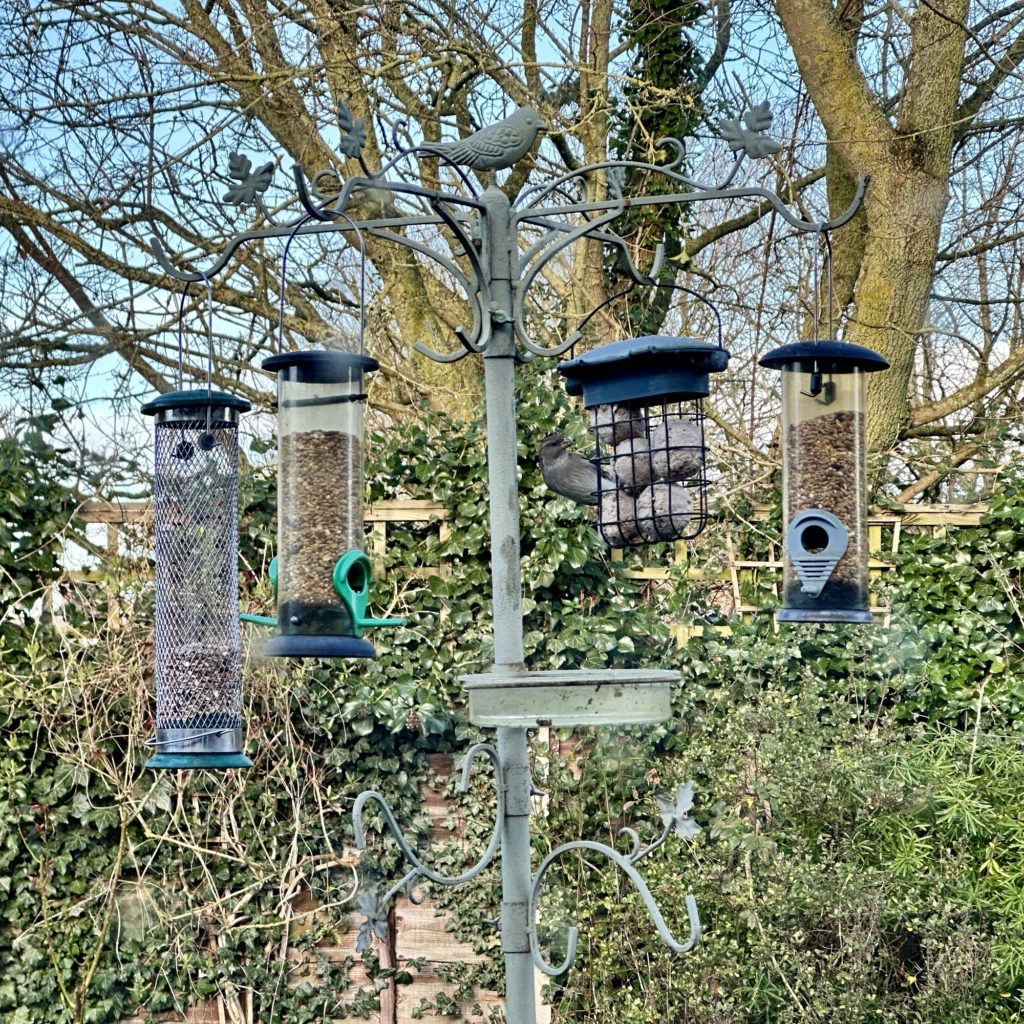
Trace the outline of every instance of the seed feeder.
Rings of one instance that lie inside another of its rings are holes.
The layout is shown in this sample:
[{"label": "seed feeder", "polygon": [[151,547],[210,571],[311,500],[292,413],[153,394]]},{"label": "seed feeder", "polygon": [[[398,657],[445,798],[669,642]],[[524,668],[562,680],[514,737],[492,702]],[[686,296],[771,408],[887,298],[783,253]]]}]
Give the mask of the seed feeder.
[{"label": "seed feeder", "polygon": [[238,617],[237,534],[238,416],[252,407],[249,402],[225,393],[205,389],[167,393],[143,405],[142,412],[155,418],[155,524],[157,709],[155,738],[147,742],[156,750],[147,762],[148,768],[238,768],[252,765],[243,752],[240,632]]},{"label": "seed feeder", "polygon": [[867,532],[866,528],[867,496],[864,374],[886,369],[889,363],[878,353],[859,345],[831,340],[818,340],[786,344],[761,357],[760,366],[782,371],[782,443],[784,548],[784,602],[776,617],[778,622],[819,622],[870,623]]},{"label": "seed feeder", "polygon": [[404,620],[379,620],[366,617],[366,600],[371,572],[369,558],[361,551],[364,538],[364,405],[363,374],[377,369],[380,363],[368,356],[340,351],[303,351],[275,355],[265,360],[262,367],[278,374],[278,552],[276,560],[277,634],[265,645],[267,655],[286,657],[375,657],[374,647],[362,635],[366,627],[401,624]]},{"label": "seed feeder", "polygon": [[557,365],[567,379],[566,390],[570,395],[581,395],[588,411],[595,448],[594,463],[603,471],[598,474],[598,529],[609,546],[621,547],[696,537],[707,523],[706,452],[702,401],[709,393],[709,374],[726,369],[730,353],[721,345],[690,338],[650,336],[614,342]]}]

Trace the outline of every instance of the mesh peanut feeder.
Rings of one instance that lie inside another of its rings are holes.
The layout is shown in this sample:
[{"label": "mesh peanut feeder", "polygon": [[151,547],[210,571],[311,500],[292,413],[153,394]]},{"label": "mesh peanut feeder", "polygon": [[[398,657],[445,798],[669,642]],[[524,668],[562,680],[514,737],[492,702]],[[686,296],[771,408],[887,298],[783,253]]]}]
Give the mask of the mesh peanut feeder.
[{"label": "mesh peanut feeder", "polygon": [[615,548],[696,537],[707,523],[707,474],[702,399],[709,394],[709,373],[725,370],[730,355],[722,346],[688,338],[653,336],[613,342],[557,366],[567,380],[567,392],[581,396],[588,411],[595,449],[594,462],[600,466],[598,500],[598,529],[605,541]]},{"label": "mesh peanut feeder", "polygon": [[870,623],[868,566],[866,446],[864,404],[865,373],[887,369],[888,363],[881,355],[863,346],[830,340],[785,344],[762,357],[759,365],[782,371],[782,440],[784,559],[784,602],[776,617],[779,622],[821,622]]},{"label": "mesh peanut feeder", "polygon": [[240,633],[238,614],[237,537],[238,416],[251,408],[249,402],[215,390],[169,392],[143,406],[142,412],[155,418],[155,515],[157,700],[156,737],[148,742],[156,750],[146,765],[151,768],[236,768],[252,764],[242,752],[243,736]]}]

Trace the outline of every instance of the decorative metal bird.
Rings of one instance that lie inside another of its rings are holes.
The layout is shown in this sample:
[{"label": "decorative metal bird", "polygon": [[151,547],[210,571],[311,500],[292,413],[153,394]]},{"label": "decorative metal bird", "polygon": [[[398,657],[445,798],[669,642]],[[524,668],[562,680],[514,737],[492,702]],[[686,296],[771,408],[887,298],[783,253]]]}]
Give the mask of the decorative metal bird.
[{"label": "decorative metal bird", "polygon": [[510,167],[526,154],[539,131],[545,128],[537,111],[529,107],[522,107],[498,123],[485,127],[462,139],[452,142],[434,142],[424,143],[418,147],[419,151],[432,153],[443,157],[455,164],[466,166],[478,171],[495,171]]},{"label": "decorative metal bird", "polygon": [[584,456],[567,450],[571,444],[570,440],[556,433],[546,437],[539,448],[539,462],[543,478],[548,488],[580,504],[595,505],[599,503],[598,492],[615,491],[617,484],[615,479]]}]

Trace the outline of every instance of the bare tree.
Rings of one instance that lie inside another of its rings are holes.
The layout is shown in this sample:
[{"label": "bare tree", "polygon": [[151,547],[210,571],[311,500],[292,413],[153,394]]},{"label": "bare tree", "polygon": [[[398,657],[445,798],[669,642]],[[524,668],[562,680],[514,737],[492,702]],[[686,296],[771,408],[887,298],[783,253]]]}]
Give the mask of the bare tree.
[{"label": "bare tree", "polygon": [[[283,246],[268,243],[239,248],[224,275],[181,298],[153,262],[146,239],[156,229],[185,265],[205,266],[233,232],[264,223],[263,212],[223,206],[221,196],[233,186],[229,153],[278,170],[263,198],[270,212],[295,201],[288,171],[293,160],[324,186],[359,167],[338,150],[337,104],[343,99],[368,128],[364,159],[376,166],[412,142],[462,136],[526,103],[538,107],[550,128],[545,141],[501,180],[510,195],[542,177],[626,151],[649,154],[659,133],[690,131],[692,165],[723,155],[701,103],[737,114],[750,102],[771,97],[785,148],[761,174],[810,218],[825,219],[847,205],[858,175],[871,175],[864,212],[832,239],[832,322],[889,357],[894,369],[872,382],[872,441],[886,450],[905,443],[898,487],[907,498],[935,486],[950,466],[968,464],[1018,407],[1020,376],[1020,124],[1021,3],[995,8],[959,0],[833,6],[828,0],[779,0],[773,9],[719,1],[712,15],[670,0],[357,5],[337,0],[186,0],[170,5],[146,0],[17,0],[0,12],[0,146],[0,228],[4,319],[0,353],[11,388],[31,377],[46,389],[101,364],[158,390],[177,384],[181,338],[185,380],[204,380],[211,324],[216,380],[253,398],[265,394],[268,382],[254,365],[275,346],[364,334],[384,369],[371,400],[394,415],[431,400],[462,409],[479,390],[475,360],[440,368],[417,357],[414,341],[444,350],[467,311],[457,284],[406,250],[371,237],[341,249],[304,237],[290,245],[288,274],[282,274]],[[725,203],[707,210],[630,224],[637,263],[646,264],[658,237],[671,241],[666,278],[715,294],[735,356],[731,380],[712,411],[743,460],[757,460],[771,434],[773,382],[756,369],[758,353],[811,327],[813,244],[789,237],[767,207]],[[543,283],[544,314],[566,330],[616,290],[616,272],[602,246],[590,242],[551,267]],[[711,328],[699,305],[671,308],[664,291],[653,319],[631,300],[612,303],[594,324],[598,338],[661,324]],[[401,168],[429,185],[459,184],[438,160],[422,153]],[[585,182],[590,198],[603,196],[607,181],[595,174]]]}]

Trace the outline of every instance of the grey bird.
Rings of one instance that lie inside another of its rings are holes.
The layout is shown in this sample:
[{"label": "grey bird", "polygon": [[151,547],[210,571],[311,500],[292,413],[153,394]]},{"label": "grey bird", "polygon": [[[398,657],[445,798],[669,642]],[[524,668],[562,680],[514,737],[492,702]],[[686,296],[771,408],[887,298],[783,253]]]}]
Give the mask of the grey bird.
[{"label": "grey bird", "polygon": [[478,171],[494,171],[510,167],[526,154],[539,131],[545,128],[537,111],[529,107],[520,107],[512,114],[496,124],[485,127],[462,139],[452,142],[428,142],[418,147],[420,151],[433,153],[443,157],[455,164],[466,166]]},{"label": "grey bird", "polygon": [[539,448],[539,462],[543,478],[548,488],[580,504],[597,505],[599,501],[598,494],[599,489],[605,493],[616,490],[616,479],[580,454],[567,450],[572,443],[562,435],[553,434],[546,437]]}]

